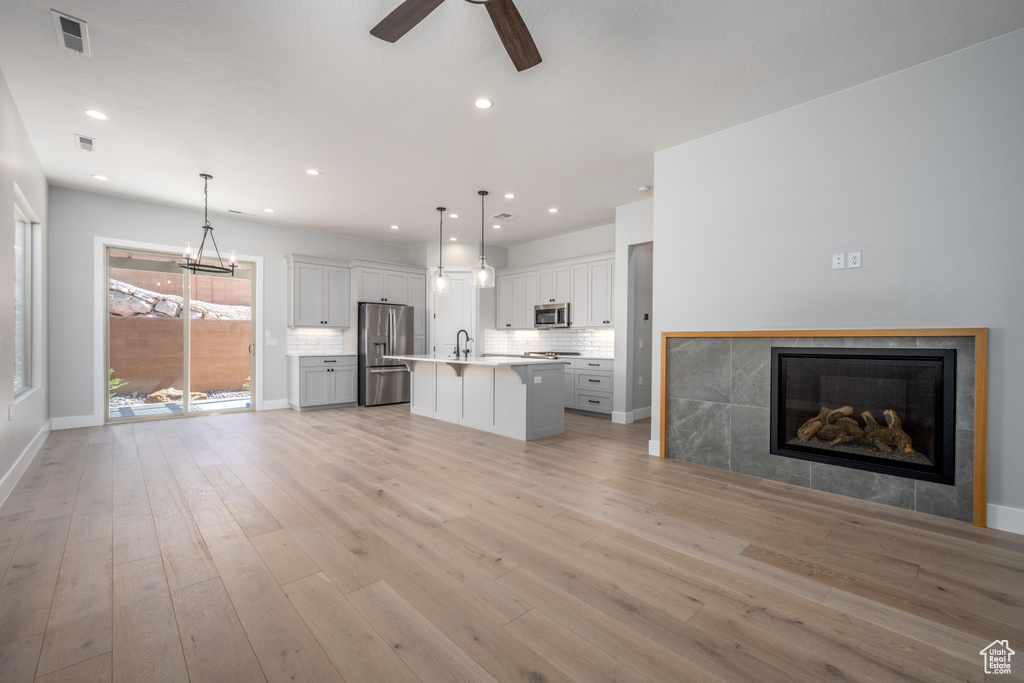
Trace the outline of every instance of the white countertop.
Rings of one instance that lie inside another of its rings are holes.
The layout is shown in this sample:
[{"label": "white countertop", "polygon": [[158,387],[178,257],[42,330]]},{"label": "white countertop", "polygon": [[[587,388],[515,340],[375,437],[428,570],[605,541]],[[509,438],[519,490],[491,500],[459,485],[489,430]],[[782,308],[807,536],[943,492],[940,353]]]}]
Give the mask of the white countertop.
[{"label": "white countertop", "polygon": [[472,356],[467,359],[462,358],[458,359],[442,357],[436,357],[432,355],[410,355],[406,356],[384,356],[388,359],[404,361],[421,361],[437,363],[499,367],[506,367],[528,365],[567,364],[567,359],[558,359],[526,358],[515,356]]},{"label": "white countertop", "polygon": [[324,352],[290,352],[285,355],[288,357],[354,357],[358,354],[335,353]]}]

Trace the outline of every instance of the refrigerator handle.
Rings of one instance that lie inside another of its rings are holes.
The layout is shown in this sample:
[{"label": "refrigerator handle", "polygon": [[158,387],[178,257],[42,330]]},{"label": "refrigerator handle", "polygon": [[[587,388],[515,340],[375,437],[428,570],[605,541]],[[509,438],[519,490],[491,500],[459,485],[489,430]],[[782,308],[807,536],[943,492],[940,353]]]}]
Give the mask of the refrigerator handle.
[{"label": "refrigerator handle", "polygon": [[394,307],[389,307],[389,355],[393,355],[396,351],[397,341],[397,336],[396,332],[397,320]]}]

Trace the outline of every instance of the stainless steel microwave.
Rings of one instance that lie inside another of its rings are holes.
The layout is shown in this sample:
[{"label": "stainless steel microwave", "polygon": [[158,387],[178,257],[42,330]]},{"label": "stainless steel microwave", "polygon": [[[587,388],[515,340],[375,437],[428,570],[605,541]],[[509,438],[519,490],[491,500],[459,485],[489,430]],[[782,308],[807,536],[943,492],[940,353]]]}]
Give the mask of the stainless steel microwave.
[{"label": "stainless steel microwave", "polygon": [[534,327],[539,329],[562,328],[570,328],[569,303],[552,303],[550,304],[541,304],[535,305],[534,320]]}]

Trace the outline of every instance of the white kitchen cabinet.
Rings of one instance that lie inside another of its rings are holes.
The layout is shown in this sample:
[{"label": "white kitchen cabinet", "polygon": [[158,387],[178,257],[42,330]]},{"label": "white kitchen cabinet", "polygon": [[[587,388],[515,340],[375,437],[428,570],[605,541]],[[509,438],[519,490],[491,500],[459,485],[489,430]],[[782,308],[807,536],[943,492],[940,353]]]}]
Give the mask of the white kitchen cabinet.
[{"label": "white kitchen cabinet", "polygon": [[566,302],[570,304],[570,326],[578,328],[609,328],[614,326],[612,302],[614,297],[614,258],[610,254],[594,257],[562,261],[543,266],[507,269],[499,273],[497,279],[497,304],[496,329],[533,329],[535,305]]},{"label": "white kitchen cabinet", "polygon": [[533,326],[533,309],[531,304],[528,317],[526,313],[526,302],[524,284],[524,274],[518,273],[506,276],[502,276],[496,279],[497,295],[497,329],[524,329]]},{"label": "white kitchen cabinet", "polygon": [[537,270],[538,294],[536,304],[559,303],[569,302],[571,298],[571,271],[569,266],[560,266],[549,268],[544,268]]},{"label": "white kitchen cabinet", "polygon": [[357,360],[355,356],[289,356],[289,380],[288,402],[293,409],[300,411],[354,405],[357,401]]},{"label": "white kitchen cabinet", "polygon": [[414,336],[426,336],[426,282],[424,274],[408,274],[408,293],[407,300],[403,302],[414,307]]},{"label": "white kitchen cabinet", "polygon": [[614,272],[614,259],[604,259],[604,260],[588,262],[588,286],[587,319],[586,326],[591,328],[610,327],[614,326],[613,313],[614,288],[613,284]]},{"label": "white kitchen cabinet", "polygon": [[287,283],[288,293],[288,326],[293,327],[323,327],[346,328],[351,326],[350,283],[350,271],[348,267],[319,258],[287,255],[288,271]]},{"label": "white kitchen cabinet", "polygon": [[524,305],[526,310],[532,311],[534,306],[541,303],[540,292],[539,271],[527,271],[522,274],[523,282]]},{"label": "white kitchen cabinet", "polygon": [[570,301],[570,315],[571,327],[587,328],[589,303],[589,285],[588,266],[586,262],[572,265],[570,269],[571,287],[572,291]]},{"label": "white kitchen cabinet", "polygon": [[375,302],[398,304],[408,304],[410,300],[409,283],[409,273],[376,268],[358,267],[356,271],[356,283],[357,301],[362,302]]}]

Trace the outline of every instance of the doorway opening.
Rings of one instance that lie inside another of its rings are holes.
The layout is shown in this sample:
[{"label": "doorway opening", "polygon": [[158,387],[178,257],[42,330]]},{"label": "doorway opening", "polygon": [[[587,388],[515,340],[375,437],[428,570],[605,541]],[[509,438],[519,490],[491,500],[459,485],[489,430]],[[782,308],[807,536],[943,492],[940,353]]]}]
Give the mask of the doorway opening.
[{"label": "doorway opening", "polygon": [[179,268],[176,254],[110,247],[106,251],[107,288],[106,373],[108,380],[106,422],[253,410],[255,378],[255,330],[252,308],[256,290],[255,263],[240,262],[233,276],[216,274],[192,274]]}]

